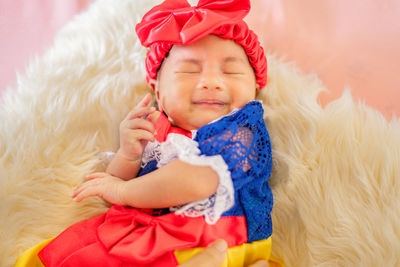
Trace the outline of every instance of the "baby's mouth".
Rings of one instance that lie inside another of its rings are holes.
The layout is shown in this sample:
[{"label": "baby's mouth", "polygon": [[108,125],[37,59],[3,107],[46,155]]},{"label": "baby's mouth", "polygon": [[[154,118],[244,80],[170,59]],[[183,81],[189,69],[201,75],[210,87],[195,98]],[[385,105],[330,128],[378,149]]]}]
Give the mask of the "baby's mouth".
[{"label": "baby's mouth", "polygon": [[227,103],[223,101],[219,100],[211,99],[202,99],[204,100],[199,100],[193,101],[194,104],[200,106],[209,107],[220,108],[225,107]]}]

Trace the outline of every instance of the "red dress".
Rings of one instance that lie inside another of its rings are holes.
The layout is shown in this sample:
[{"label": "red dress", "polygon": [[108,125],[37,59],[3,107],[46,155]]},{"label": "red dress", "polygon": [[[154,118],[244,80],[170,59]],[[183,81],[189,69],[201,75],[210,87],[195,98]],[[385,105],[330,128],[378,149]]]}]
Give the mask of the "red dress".
[{"label": "red dress", "polygon": [[[223,216],[214,224],[207,224],[203,217],[189,217],[172,213],[159,216],[151,216],[151,210],[139,209],[114,205],[108,211],[101,215],[75,224],[68,228],[45,247],[38,255],[45,266],[55,266],[59,267],[74,266],[87,267],[95,266],[99,267],[104,266],[112,267],[127,266],[174,266],[179,265],[173,250],[207,246],[211,242],[219,238],[226,239],[230,248],[247,242],[246,220],[244,216]],[[169,133],[178,133],[191,137],[191,133],[172,126],[163,114],[156,123],[157,141],[164,142]]]},{"label": "red dress", "polygon": [[[216,193],[205,199],[188,203],[181,207],[175,207],[165,210],[144,210],[128,207],[113,206],[102,215],[76,224],[70,227],[53,240],[38,254],[44,265],[61,267],[70,266],[176,266],[181,260],[182,252],[189,252],[191,248],[204,247],[216,239],[221,238],[227,240],[229,248],[241,246],[244,250],[239,253],[233,248],[235,256],[250,251],[258,253],[244,257],[250,261],[265,256],[266,259],[270,250],[265,246],[258,250],[258,243],[267,244],[272,232],[271,212],[273,203],[272,192],[268,183],[272,168],[270,139],[263,118],[263,111],[261,103],[254,101],[247,104],[239,110],[221,118],[198,129],[193,140],[186,137],[191,137],[191,133],[172,126],[163,114],[155,125],[158,142],[148,143],[142,158],[143,165],[139,174],[143,175],[163,166],[174,159],[174,153],[163,147],[175,149],[180,160],[199,165],[209,164],[218,174],[220,179]],[[179,139],[181,143],[175,143]]]}]

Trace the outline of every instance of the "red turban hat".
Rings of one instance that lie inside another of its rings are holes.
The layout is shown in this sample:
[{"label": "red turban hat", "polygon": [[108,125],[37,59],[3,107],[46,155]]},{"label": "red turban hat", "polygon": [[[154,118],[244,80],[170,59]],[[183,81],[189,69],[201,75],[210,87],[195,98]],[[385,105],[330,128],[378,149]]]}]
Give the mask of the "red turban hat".
[{"label": "red turban hat", "polygon": [[243,47],[254,70],[257,84],[262,88],[266,85],[267,75],[267,61],[262,47],[261,47],[256,34],[248,28],[248,26],[243,20],[250,10],[250,0],[199,0],[198,6],[192,6],[185,0],[166,0],[161,4],[154,7],[148,12],[144,16],[141,22],[136,25],[136,32],[143,46],[151,48],[147,53],[145,62],[147,74],[147,82],[157,77],[157,72],[163,60],[174,44],[179,45],[184,45],[192,43],[208,35],[213,34],[225,39],[231,39]]}]

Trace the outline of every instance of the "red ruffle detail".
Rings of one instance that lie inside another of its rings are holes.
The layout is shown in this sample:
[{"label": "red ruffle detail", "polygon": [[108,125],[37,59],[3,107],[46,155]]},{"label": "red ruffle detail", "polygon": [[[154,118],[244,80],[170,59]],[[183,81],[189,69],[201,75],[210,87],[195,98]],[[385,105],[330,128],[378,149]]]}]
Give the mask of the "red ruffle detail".
[{"label": "red ruffle detail", "polygon": [[155,132],[156,132],[155,136],[156,140],[160,142],[160,143],[165,142],[169,133],[173,133],[180,134],[184,135],[190,138],[192,138],[192,132],[188,131],[182,129],[171,125],[171,123],[168,119],[166,115],[163,113],[161,113],[158,119],[155,124]]}]

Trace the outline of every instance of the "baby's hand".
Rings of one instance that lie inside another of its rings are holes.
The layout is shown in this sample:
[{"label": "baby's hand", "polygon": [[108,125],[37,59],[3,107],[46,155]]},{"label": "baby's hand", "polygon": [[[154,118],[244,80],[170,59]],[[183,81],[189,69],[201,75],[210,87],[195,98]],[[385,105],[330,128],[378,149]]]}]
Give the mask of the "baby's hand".
[{"label": "baby's hand", "polygon": [[156,108],[148,106],[151,100],[151,95],[147,94],[141,101],[127,116],[120,124],[120,148],[117,153],[124,157],[127,161],[136,161],[140,160],[146,145],[149,141],[155,141],[154,134],[155,129],[154,126],[154,118],[157,117],[152,114],[157,113]]},{"label": "baby's hand", "polygon": [[95,173],[87,176],[88,181],[85,182],[75,188],[73,192],[72,196],[75,201],[79,202],[88,197],[95,196],[101,197],[108,202],[122,206],[126,205],[123,192],[125,185],[126,187],[125,181],[119,178],[112,176],[107,173]]}]

